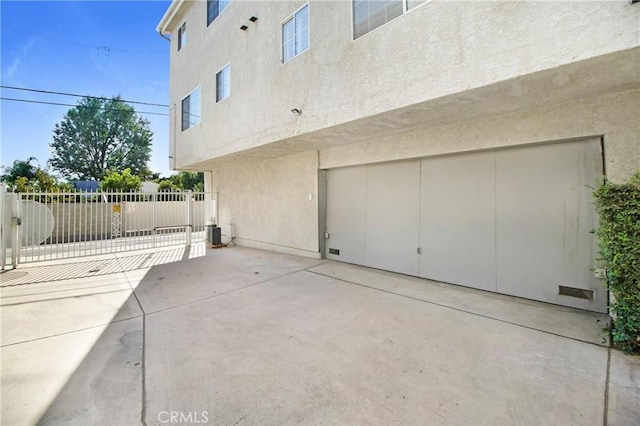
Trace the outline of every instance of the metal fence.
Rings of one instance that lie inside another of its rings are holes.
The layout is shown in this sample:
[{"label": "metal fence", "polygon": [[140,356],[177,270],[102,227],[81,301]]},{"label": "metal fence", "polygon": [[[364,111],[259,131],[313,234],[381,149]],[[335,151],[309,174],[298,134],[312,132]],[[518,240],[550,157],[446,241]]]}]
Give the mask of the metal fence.
[{"label": "metal fence", "polygon": [[175,245],[191,246],[192,242],[205,241],[205,225],[216,222],[217,212],[217,194],[190,191],[182,192],[133,193],[123,192],[68,192],[46,193],[42,192],[8,193],[0,187],[1,255],[3,269],[9,259],[14,266],[21,263],[85,256]]}]

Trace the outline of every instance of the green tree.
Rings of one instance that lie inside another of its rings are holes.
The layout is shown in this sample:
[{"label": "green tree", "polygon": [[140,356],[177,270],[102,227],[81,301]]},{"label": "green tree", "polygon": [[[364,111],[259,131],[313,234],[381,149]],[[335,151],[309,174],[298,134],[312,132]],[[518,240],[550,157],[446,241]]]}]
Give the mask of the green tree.
[{"label": "green tree", "polygon": [[40,168],[32,164],[31,165],[32,161],[37,161],[36,157],[28,157],[25,161],[19,160],[15,160],[12,165],[13,166],[3,167],[4,172],[0,178],[4,182],[9,183],[7,184],[11,185],[15,184],[16,180],[21,177],[26,178],[27,182],[28,181],[36,177],[36,171]]},{"label": "green tree", "polygon": [[180,187],[184,190],[200,191],[204,191],[204,174],[201,172],[195,172],[183,171],[179,173]]},{"label": "green tree", "polygon": [[56,177],[49,173],[47,170],[31,164],[32,161],[37,161],[33,156],[24,161],[18,160],[14,161],[12,166],[8,167],[4,167],[5,173],[1,176],[1,180],[7,183],[8,189],[17,192],[49,192],[72,191],[72,186],[68,183],[62,183],[58,181]]},{"label": "green tree", "polygon": [[180,188],[174,184],[171,180],[163,180],[159,182],[158,189],[159,192],[169,192],[178,191]]},{"label": "green tree", "polygon": [[84,98],[73,108],[68,111],[61,122],[56,124],[52,144],[53,156],[48,163],[63,176],[70,179],[91,180],[101,180],[109,170],[122,170],[128,167],[135,176],[145,170],[151,154],[152,133],[147,120],[136,115],[134,108],[128,105],[118,96],[108,100],[92,98]]},{"label": "green tree", "polygon": [[140,178],[132,173],[131,169],[125,168],[122,173],[112,170],[108,170],[100,184],[101,190],[111,191],[132,192],[139,191],[141,187],[142,183]]},{"label": "green tree", "polygon": [[160,177],[160,173],[154,172],[149,168],[145,166],[138,174],[139,177],[144,181],[154,181],[159,179]]}]

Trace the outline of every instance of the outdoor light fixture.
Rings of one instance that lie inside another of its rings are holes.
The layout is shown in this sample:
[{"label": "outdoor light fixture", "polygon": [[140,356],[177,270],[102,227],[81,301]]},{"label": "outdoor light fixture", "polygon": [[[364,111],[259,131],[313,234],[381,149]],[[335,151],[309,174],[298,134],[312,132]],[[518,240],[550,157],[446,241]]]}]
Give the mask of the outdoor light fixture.
[{"label": "outdoor light fixture", "polygon": [[259,18],[255,16],[251,16],[249,19],[250,21],[255,23],[258,19]]},{"label": "outdoor light fixture", "polygon": [[301,110],[297,108],[293,108],[292,110],[291,108],[291,112],[295,114],[300,115],[302,114],[302,111]]},{"label": "outdoor light fixture", "polygon": [[240,29],[244,31],[246,31],[248,28],[248,26],[244,24],[242,25],[241,25]]}]

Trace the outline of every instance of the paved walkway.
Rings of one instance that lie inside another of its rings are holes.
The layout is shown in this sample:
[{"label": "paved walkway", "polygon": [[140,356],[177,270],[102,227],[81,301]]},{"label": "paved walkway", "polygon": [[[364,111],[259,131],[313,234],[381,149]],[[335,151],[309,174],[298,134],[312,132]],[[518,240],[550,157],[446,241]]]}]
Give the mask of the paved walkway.
[{"label": "paved walkway", "polygon": [[192,424],[257,425],[275,424],[640,424],[640,360],[603,347],[603,316],[330,261],[301,258],[236,247],[188,253],[180,250],[90,258],[72,263],[31,266],[0,274],[2,282],[2,424]]}]

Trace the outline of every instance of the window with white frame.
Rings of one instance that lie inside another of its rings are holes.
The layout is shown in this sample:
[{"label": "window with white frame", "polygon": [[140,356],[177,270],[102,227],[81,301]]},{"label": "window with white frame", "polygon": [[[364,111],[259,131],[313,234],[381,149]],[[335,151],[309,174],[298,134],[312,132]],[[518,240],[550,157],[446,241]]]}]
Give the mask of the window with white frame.
[{"label": "window with white frame", "polygon": [[[404,11],[404,0],[389,0],[385,1],[375,0],[353,0],[353,11],[354,39],[355,39],[402,15]],[[406,0],[412,3],[411,8],[416,1]]]},{"label": "window with white frame", "polygon": [[207,0],[207,26],[209,26],[222,12],[226,7],[230,4],[231,0]]},{"label": "window with white frame", "polygon": [[186,22],[184,22],[178,31],[178,50],[180,50],[186,45],[187,41],[187,33]]},{"label": "window with white frame", "polygon": [[428,0],[407,0],[407,10],[410,10],[426,2]]},{"label": "window with white frame", "polygon": [[200,87],[198,87],[182,100],[182,131],[186,130],[200,123],[201,113],[201,92]]},{"label": "window with white frame", "polygon": [[309,48],[309,6],[306,4],[296,12],[287,20],[282,25],[282,62],[285,63]]},{"label": "window with white frame", "polygon": [[216,102],[220,102],[222,100],[226,98],[230,95],[230,65],[225,65],[216,75]]}]

